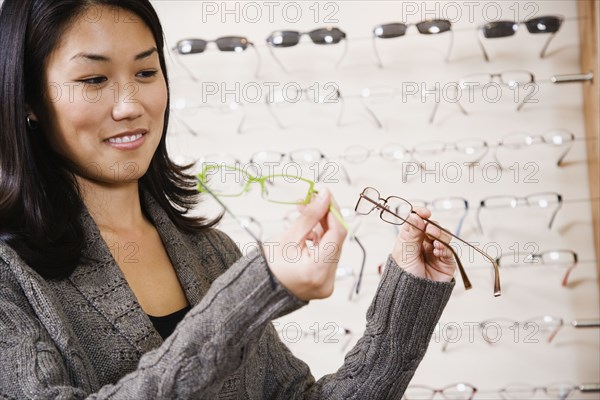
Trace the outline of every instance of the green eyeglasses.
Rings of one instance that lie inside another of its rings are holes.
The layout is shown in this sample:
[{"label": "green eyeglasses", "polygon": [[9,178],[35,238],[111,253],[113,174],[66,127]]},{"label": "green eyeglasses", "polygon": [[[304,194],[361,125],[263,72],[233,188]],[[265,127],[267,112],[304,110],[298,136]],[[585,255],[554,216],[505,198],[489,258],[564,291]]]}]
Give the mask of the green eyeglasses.
[{"label": "green eyeglasses", "polygon": [[[198,192],[204,192],[207,187],[214,195],[234,197],[240,196],[248,192],[253,183],[258,183],[261,188],[261,194],[264,199],[270,202],[282,204],[308,204],[314,194],[319,192],[314,188],[315,182],[299,176],[283,174],[273,174],[260,177],[255,176],[246,169],[229,165],[212,163],[205,165],[197,177],[199,181],[197,188]],[[348,232],[351,238],[355,238],[352,231],[336,208],[330,205],[329,210]]]}]

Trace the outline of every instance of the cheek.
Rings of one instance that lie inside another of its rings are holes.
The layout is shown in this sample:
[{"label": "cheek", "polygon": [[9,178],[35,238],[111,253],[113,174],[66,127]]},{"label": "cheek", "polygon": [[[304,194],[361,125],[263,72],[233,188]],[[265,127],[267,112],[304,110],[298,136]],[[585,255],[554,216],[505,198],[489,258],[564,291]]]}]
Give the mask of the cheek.
[{"label": "cheek", "polygon": [[162,120],[164,117],[165,110],[167,106],[167,90],[166,85],[163,80],[162,83],[154,85],[148,89],[148,95],[146,105],[148,111],[157,122]]},{"label": "cheek", "polygon": [[102,108],[100,104],[95,104],[84,100],[76,94],[73,96],[65,96],[51,105],[51,126],[54,133],[50,134],[50,141],[59,151],[63,152],[72,153],[78,151],[85,151],[87,142],[89,147],[97,136],[94,127],[101,127],[102,113]]}]

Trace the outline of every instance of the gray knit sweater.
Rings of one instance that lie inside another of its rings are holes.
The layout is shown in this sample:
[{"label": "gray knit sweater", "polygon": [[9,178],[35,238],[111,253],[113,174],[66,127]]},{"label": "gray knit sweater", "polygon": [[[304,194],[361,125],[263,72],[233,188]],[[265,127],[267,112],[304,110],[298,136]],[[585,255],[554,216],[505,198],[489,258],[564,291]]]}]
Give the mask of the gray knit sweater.
[{"label": "gray knit sweater", "polygon": [[399,399],[425,353],[434,328],[450,296],[454,283],[440,283],[417,278],[403,271],[389,258],[383,278],[367,314],[367,327],[364,335],[347,355],[344,364],[337,372],[315,381],[307,365],[293,356],[282,342],[270,321],[306,305],[276,281],[273,287],[268,268],[260,256],[242,256],[232,240],[218,230],[193,235],[181,233],[151,196],[143,194],[143,205],[158,230],[192,309],[164,342],[139,305],[89,213],[84,209],[81,218],[85,233],[85,255],[93,260],[81,264],[68,279],[47,282],[37,274],[6,244],[0,242],[0,399],[7,399],[274,399]]}]

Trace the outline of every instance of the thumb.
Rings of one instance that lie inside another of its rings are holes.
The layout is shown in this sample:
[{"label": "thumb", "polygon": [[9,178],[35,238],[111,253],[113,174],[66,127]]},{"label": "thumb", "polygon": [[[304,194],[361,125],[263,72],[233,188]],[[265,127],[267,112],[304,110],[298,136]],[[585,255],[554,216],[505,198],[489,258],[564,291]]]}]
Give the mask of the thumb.
[{"label": "thumb", "polygon": [[425,233],[417,228],[425,229],[425,222],[416,214],[412,213],[407,219],[408,223],[404,223],[401,228],[399,235],[400,240],[403,251],[403,257],[405,261],[409,261],[421,256],[423,248],[423,242],[425,237]]},{"label": "thumb", "polygon": [[312,231],[315,226],[325,217],[329,210],[330,199],[331,197],[330,193],[326,188],[317,194],[312,198],[310,203],[303,208],[299,217],[293,223],[288,232],[288,238],[296,242],[302,242]]}]

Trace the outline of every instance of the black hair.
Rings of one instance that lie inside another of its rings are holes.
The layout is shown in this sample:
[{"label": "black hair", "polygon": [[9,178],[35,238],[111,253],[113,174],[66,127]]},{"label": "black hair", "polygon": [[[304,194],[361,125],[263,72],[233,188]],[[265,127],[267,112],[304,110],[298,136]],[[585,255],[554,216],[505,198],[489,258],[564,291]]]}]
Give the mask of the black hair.
[{"label": "black hair", "polygon": [[[81,260],[84,236],[79,216],[84,206],[71,163],[52,149],[44,132],[44,123],[48,118],[45,70],[48,58],[59,43],[62,35],[76,19],[84,15],[88,17],[103,6],[130,11],[143,20],[154,36],[162,70],[167,86],[167,106],[165,110],[162,138],[146,173],[139,179],[139,187],[146,190],[166,212],[177,228],[186,233],[202,232],[219,221],[186,215],[198,201],[195,177],[187,172],[192,165],[179,166],[170,160],[165,143],[169,116],[169,88],[164,53],[163,31],[158,16],[148,0],[4,0],[0,9],[0,48],[2,52],[0,59],[0,239],[12,247],[27,264],[46,279],[61,279],[69,276]],[[37,128],[33,131],[26,122],[28,105],[35,114],[38,121]]]}]

